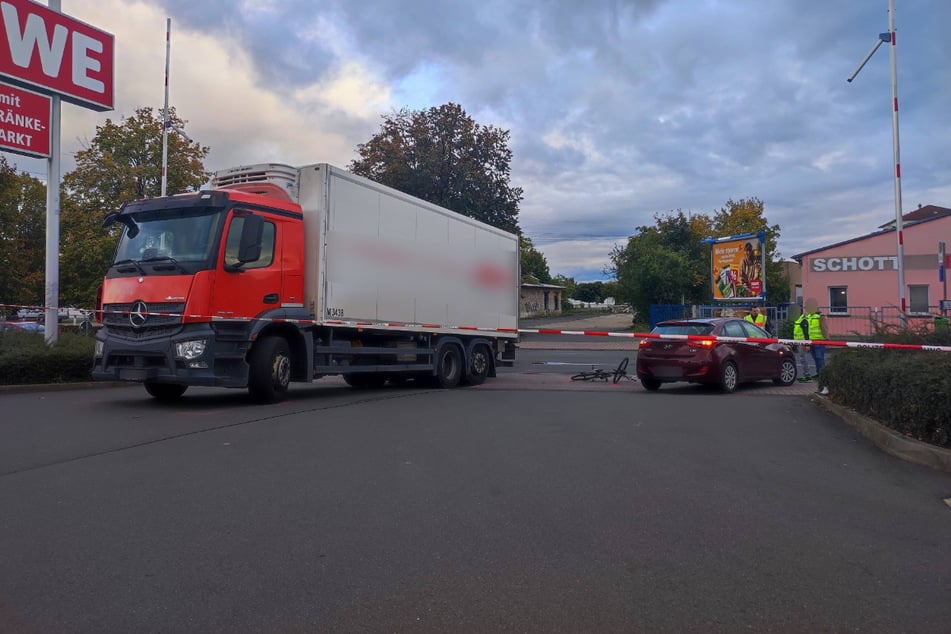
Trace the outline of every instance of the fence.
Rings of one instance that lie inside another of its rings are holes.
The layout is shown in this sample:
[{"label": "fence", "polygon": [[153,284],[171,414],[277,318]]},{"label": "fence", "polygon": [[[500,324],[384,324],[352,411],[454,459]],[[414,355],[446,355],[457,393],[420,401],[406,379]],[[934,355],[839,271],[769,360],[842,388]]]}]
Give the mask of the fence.
[{"label": "fence", "polygon": [[[661,321],[676,319],[705,318],[728,316],[743,317],[749,310],[749,306],[697,305],[651,305],[649,318],[651,330]],[[778,305],[764,306],[767,316],[767,323],[778,324],[787,319],[791,306],[797,306],[793,304],[780,304]]]},{"label": "fence", "polygon": [[[843,338],[855,336],[870,337],[885,331],[898,331],[902,329],[901,316],[898,307],[885,307],[851,306],[846,309],[826,307],[819,307],[819,312],[826,316],[827,331],[830,337]],[[701,305],[650,305],[650,326],[652,330],[661,321],[673,319],[704,318],[727,316],[745,317],[749,306]],[[948,330],[948,321],[936,305],[924,313],[906,313],[907,326],[909,330],[920,332],[935,330]],[[798,315],[801,311],[797,304],[764,305],[768,322],[775,326],[775,332],[791,315]]]}]

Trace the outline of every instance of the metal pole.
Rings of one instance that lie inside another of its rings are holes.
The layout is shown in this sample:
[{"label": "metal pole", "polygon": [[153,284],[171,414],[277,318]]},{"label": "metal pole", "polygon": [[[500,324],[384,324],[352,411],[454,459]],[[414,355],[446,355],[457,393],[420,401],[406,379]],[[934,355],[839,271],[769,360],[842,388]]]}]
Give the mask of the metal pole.
[{"label": "metal pole", "polygon": [[170,41],[171,19],[167,17],[166,48],[165,75],[163,121],[162,152],[161,189],[161,197],[166,196],[167,188],[167,166],[168,144],[169,108],[169,81]]},{"label": "metal pole", "polygon": [[[50,139],[50,156],[47,162],[46,235],[45,282],[45,329],[44,338],[47,345],[52,346],[58,342],[59,254],[60,232],[60,171],[61,101],[59,95],[52,95],[51,100]],[[49,0],[48,6],[51,11],[61,12],[61,0]]]},{"label": "metal pole", "polygon": [[897,259],[901,326],[907,327],[903,243],[903,221],[901,191],[901,179],[899,141],[898,101],[897,84],[897,63],[894,0],[889,0],[889,18],[891,77],[893,111],[892,115],[893,127],[893,149],[895,168],[895,178],[894,182],[897,246]]}]

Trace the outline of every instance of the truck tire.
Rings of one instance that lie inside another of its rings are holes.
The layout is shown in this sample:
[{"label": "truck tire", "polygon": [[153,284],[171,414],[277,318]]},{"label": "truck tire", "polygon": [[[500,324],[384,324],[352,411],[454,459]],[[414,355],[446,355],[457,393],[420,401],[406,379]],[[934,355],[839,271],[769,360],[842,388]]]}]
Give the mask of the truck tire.
[{"label": "truck tire", "polygon": [[436,384],[443,389],[450,389],[456,387],[460,382],[463,371],[462,356],[458,347],[452,344],[443,346],[438,355],[436,366]]},{"label": "truck tire", "polygon": [[184,394],[187,389],[187,385],[165,383],[145,382],[144,386],[148,394],[160,401],[165,402],[170,402],[178,400]]},{"label": "truck tire", "polygon": [[488,375],[491,362],[487,346],[479,345],[473,348],[469,362],[468,372],[464,378],[466,384],[474,386],[482,384]]},{"label": "truck tire", "polygon": [[254,400],[264,403],[273,403],[281,401],[286,395],[290,380],[291,368],[291,361],[288,343],[281,337],[270,336],[260,339],[252,348],[249,360],[250,369],[249,382],[249,393]]}]

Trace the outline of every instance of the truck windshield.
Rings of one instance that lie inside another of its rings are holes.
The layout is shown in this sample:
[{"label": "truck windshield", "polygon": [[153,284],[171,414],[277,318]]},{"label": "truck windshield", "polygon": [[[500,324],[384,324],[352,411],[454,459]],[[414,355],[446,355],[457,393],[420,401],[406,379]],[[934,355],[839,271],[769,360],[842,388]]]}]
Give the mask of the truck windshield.
[{"label": "truck windshield", "polygon": [[223,213],[221,209],[193,208],[185,209],[165,209],[135,214],[134,219],[139,231],[131,238],[128,231],[123,230],[116,252],[113,264],[126,262],[158,264],[173,262],[179,272],[192,271],[213,265],[213,258],[216,253]]}]

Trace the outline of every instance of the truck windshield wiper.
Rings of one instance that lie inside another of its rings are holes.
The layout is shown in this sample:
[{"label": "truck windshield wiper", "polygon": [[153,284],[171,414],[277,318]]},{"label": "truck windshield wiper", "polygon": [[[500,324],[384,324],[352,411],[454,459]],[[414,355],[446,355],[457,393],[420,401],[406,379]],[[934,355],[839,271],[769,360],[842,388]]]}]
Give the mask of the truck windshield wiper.
[{"label": "truck windshield wiper", "polygon": [[[159,256],[141,260],[138,263],[145,263],[170,262],[180,273],[187,273],[188,271],[182,266],[178,262],[175,258],[168,256]],[[153,268],[162,270],[157,266],[153,266]],[[167,270],[166,266],[161,268]]]},{"label": "truck windshield wiper", "polygon": [[145,271],[137,260],[133,259],[125,259],[113,263],[112,266],[115,267],[127,264],[132,264],[135,269],[127,267],[123,269],[119,269],[120,272],[130,272],[134,270],[138,270],[142,275],[146,275]]}]

